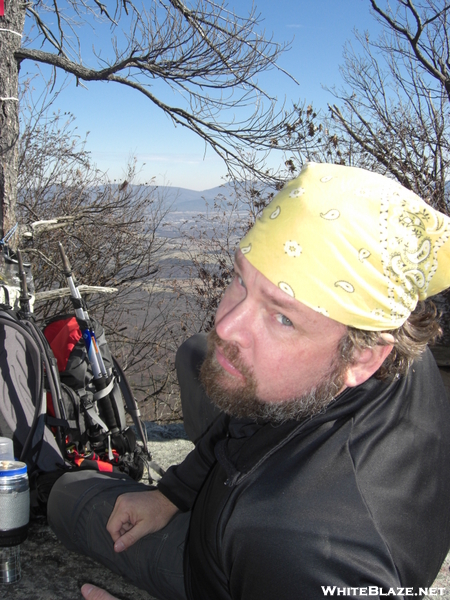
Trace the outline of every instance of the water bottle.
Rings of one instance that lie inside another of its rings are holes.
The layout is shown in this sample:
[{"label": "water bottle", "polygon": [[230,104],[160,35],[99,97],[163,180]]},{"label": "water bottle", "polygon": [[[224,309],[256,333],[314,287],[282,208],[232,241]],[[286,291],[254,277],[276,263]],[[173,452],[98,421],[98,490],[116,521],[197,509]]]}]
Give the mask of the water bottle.
[{"label": "water bottle", "polygon": [[21,575],[20,552],[20,544],[27,538],[29,520],[30,504],[29,487],[26,463],[14,460],[13,456],[12,441],[7,438],[0,438],[0,584],[10,584],[18,581]]}]

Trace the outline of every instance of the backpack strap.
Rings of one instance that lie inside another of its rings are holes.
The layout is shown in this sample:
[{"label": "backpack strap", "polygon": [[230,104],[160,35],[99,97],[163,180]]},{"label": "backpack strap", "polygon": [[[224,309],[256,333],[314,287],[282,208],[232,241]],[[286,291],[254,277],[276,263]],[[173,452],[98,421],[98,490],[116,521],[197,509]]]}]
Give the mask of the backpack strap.
[{"label": "backpack strap", "polygon": [[115,382],[114,376],[111,376],[111,380],[107,386],[103,389],[101,389],[97,391],[93,394],[94,400],[97,401],[101,399],[110,394],[113,390]]},{"label": "backpack strap", "polygon": [[[39,339],[25,323],[19,319],[11,308],[2,306],[0,310],[0,324],[2,328],[2,372],[0,373],[5,385],[1,400],[0,412],[3,412],[4,425],[10,430],[13,438],[19,445],[16,451],[21,460],[27,463],[30,473],[37,468],[45,470],[54,469],[56,465],[65,465],[64,454],[61,450],[61,435],[57,441],[54,435],[46,426],[46,397],[44,393],[44,379],[43,364],[50,371],[49,361],[44,359],[45,352]],[[28,395],[18,395],[18,389],[28,390]],[[25,363],[20,367],[21,359]]]},{"label": "backpack strap", "polygon": [[[28,329],[38,345],[45,368],[46,376],[53,399],[53,406],[56,418],[67,421],[67,418],[62,400],[62,395],[58,370],[57,363],[51,348],[41,330],[36,326],[32,320],[25,320],[20,323]],[[61,429],[57,427],[55,431],[55,437],[63,456],[65,451],[65,443],[64,436],[61,435]]]},{"label": "backpack strap", "polygon": [[87,399],[87,396],[82,396],[81,399],[83,406],[84,411],[87,413],[94,423],[98,424],[104,431],[105,433],[109,433],[108,427],[101,418],[94,405],[94,404]]},{"label": "backpack strap", "polygon": [[13,329],[17,331],[24,339],[28,348],[31,352],[36,384],[33,393],[34,414],[28,434],[23,445],[20,460],[24,460],[28,455],[35,434],[38,427],[40,415],[45,414],[44,398],[43,391],[43,380],[42,363],[40,359],[41,353],[36,341],[26,329],[8,313],[2,312],[0,315],[0,324]]},{"label": "backpack strap", "polygon": [[140,419],[141,414],[136,401],[130,387],[127,379],[121,367],[114,356],[112,355],[113,366],[117,374],[117,381],[123,396],[128,412],[131,416],[137,432],[144,447],[144,452],[149,456],[148,447],[148,437]]}]

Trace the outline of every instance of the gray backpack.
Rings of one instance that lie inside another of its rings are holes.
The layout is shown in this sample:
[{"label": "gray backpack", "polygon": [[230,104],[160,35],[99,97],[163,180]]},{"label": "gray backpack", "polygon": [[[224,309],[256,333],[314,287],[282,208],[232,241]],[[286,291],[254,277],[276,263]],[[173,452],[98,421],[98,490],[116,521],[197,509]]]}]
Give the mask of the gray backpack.
[{"label": "gray backpack", "polygon": [[[55,433],[51,429],[46,415],[44,373],[48,374],[47,383],[53,387],[59,383],[57,373],[55,377],[51,354],[46,351],[38,330],[31,322],[19,320],[16,312],[6,305],[0,305],[0,435],[13,439],[15,457],[27,463],[29,473],[32,474],[35,470],[50,471],[66,466],[62,450],[63,441],[60,427]],[[54,391],[56,397],[58,392]]]},{"label": "gray backpack", "polygon": [[[32,494],[32,507],[39,512],[44,509],[51,487],[56,479],[67,470],[82,469],[93,469],[106,472],[125,472],[136,480],[142,479],[144,466],[150,467],[159,474],[163,474],[162,469],[151,460],[145,432],[136,403],[124,374],[110,353],[100,325],[95,323],[99,344],[111,375],[111,391],[104,400],[116,418],[114,432],[105,423],[107,419],[92,384],[92,373],[82,341],[71,348],[65,371],[59,374],[58,361],[43,333],[32,320],[22,318],[20,312],[0,304],[0,436],[12,438],[16,458],[27,464]],[[64,328],[72,318],[65,316],[51,320],[50,326]],[[126,425],[125,408],[134,421],[134,429]]]}]

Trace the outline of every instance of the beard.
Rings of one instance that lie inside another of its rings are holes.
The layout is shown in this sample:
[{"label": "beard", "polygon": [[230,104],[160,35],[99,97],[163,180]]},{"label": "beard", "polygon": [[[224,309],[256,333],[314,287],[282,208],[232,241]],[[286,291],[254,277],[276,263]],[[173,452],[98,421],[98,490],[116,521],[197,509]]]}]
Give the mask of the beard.
[{"label": "beard", "polygon": [[[279,424],[289,420],[303,420],[324,411],[339,393],[343,386],[348,363],[341,358],[338,351],[328,371],[315,386],[300,396],[282,401],[269,401],[258,399],[257,388],[257,382],[253,374],[252,369],[243,363],[237,346],[228,342],[223,342],[213,329],[208,336],[208,345],[206,357],[200,371],[200,380],[204,387],[208,396],[219,409],[234,417],[268,421]],[[228,374],[218,362],[215,355],[216,345],[227,359],[244,376],[244,381],[237,381],[232,375]]]}]

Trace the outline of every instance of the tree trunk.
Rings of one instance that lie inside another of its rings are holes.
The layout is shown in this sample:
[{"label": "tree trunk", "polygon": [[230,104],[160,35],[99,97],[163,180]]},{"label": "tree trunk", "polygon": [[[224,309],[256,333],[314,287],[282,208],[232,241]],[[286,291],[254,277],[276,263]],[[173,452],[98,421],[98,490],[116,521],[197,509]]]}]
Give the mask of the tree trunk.
[{"label": "tree trunk", "polygon": [[17,162],[19,131],[19,120],[18,79],[19,65],[15,57],[15,52],[20,49],[25,17],[25,3],[14,0],[5,0],[5,15],[0,17],[0,234],[1,238],[15,225],[15,210],[17,194]]}]

